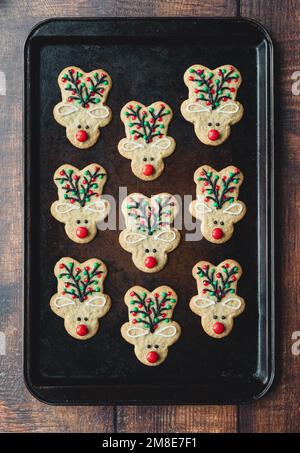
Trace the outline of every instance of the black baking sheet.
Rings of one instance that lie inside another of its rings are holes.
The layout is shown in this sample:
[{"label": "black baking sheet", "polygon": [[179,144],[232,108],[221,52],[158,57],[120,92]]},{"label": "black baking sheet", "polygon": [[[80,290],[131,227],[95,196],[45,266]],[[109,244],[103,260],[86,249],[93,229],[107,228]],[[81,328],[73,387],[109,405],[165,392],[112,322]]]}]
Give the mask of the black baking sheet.
[{"label": "black baking sheet", "polygon": [[[236,403],[255,400],[269,389],[274,373],[274,341],[272,180],[273,176],[272,73],[272,43],[266,31],[256,23],[240,19],[57,19],[44,22],[32,31],[25,45],[25,361],[25,377],[28,387],[36,397],[55,404],[154,403]],[[81,168],[93,161],[103,165],[109,176],[104,192],[117,197],[119,186],[127,187],[128,193],[139,192],[149,195],[164,191],[179,195],[190,194],[195,198],[194,170],[203,164],[209,164],[219,170],[233,163],[244,172],[245,179],[240,191],[240,199],[246,203],[248,210],[245,218],[236,225],[233,237],[225,244],[215,245],[206,241],[188,242],[183,239],[179,247],[170,254],[167,266],[157,274],[145,274],[134,267],[130,255],[118,245],[119,231],[101,231],[90,244],[78,245],[67,238],[63,226],[50,215],[50,205],[58,196],[52,180],[54,171],[62,164],[68,163]],[[225,64],[232,64],[240,70],[243,80],[237,98],[245,107],[245,114],[241,122],[233,126],[230,138],[218,148],[206,146],[197,139],[192,126],[180,115],[180,104],[187,96],[187,88],[183,82],[183,74],[189,66],[197,63],[212,68]],[[63,256],[70,256],[80,261],[95,257],[102,259],[108,267],[109,272],[104,291],[112,297],[112,308],[102,321],[98,334],[86,342],[76,341],[65,332],[63,321],[50,310],[49,302],[57,287],[53,272],[54,264]],[[107,102],[113,112],[113,121],[101,131],[101,139],[92,149],[82,151],[74,148],[65,137],[65,129],[54,120],[52,112],[54,105],[61,99],[56,76],[68,65],[75,65],[87,72],[97,68],[104,68],[113,78],[113,86]],[[146,367],[136,359],[132,347],[120,337],[120,326],[128,319],[123,297],[128,288],[136,284],[152,289],[162,284],[170,285],[178,293],[179,299],[174,318],[183,327],[180,341],[170,348],[167,360],[159,367]],[[130,163],[117,152],[117,143],[124,136],[124,127],[118,116],[122,106],[133,98],[147,105],[162,99],[172,107],[174,114],[168,133],[176,139],[177,147],[173,155],[165,160],[166,167],[161,177],[151,183],[138,180],[131,172]],[[238,286],[238,294],[246,300],[246,311],[236,320],[232,333],[220,342],[206,335],[201,326],[199,317],[189,311],[188,302],[196,292],[196,283],[191,274],[193,266],[200,258],[217,264],[227,258],[233,258],[242,265],[243,275]]]}]

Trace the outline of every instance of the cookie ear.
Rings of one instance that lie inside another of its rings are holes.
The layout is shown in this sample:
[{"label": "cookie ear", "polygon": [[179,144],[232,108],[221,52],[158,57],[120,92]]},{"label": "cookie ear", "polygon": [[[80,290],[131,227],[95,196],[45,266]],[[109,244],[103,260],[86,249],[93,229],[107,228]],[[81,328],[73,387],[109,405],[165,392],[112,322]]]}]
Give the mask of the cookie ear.
[{"label": "cookie ear", "polygon": [[61,125],[65,126],[67,125],[69,120],[68,119],[70,115],[74,114],[79,111],[79,109],[76,105],[63,102],[59,102],[54,108],[54,114],[55,118]]},{"label": "cookie ear", "polygon": [[138,327],[133,326],[128,322],[124,324],[123,324],[121,328],[121,333],[124,339],[129,343],[134,345],[137,343],[138,339],[143,337],[147,335],[149,333],[148,330]]},{"label": "cookie ear", "polygon": [[56,313],[60,317],[64,318],[66,314],[70,309],[74,309],[75,305],[75,301],[65,296],[60,296],[57,294],[51,298],[50,304],[52,311]]}]

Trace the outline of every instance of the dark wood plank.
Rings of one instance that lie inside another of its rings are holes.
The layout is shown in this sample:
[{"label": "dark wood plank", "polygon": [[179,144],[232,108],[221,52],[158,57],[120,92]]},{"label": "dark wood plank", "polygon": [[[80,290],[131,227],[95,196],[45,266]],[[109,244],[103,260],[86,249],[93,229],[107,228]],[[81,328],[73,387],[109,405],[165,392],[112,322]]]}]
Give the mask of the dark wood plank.
[{"label": "dark wood plank", "polygon": [[237,411],[236,406],[163,406],[159,407],[145,406],[139,407],[118,407],[117,416],[117,432],[166,433],[208,433],[228,433],[226,432],[234,433],[237,429]]},{"label": "dark wood plank", "polygon": [[300,263],[296,258],[300,252],[300,234],[297,225],[300,211],[300,207],[297,198],[297,191],[300,175],[300,156],[299,152],[300,142],[299,132],[300,112],[300,97],[292,94],[292,76],[293,72],[300,69],[300,53],[299,49],[300,31],[300,0],[284,0],[275,2],[270,0],[257,0],[249,1],[241,0],[241,15],[256,19],[266,26],[275,42],[276,72],[276,142],[277,180],[278,188],[276,201],[277,211],[277,255],[278,259],[277,282],[278,351],[278,369],[279,377],[273,390],[264,398],[255,404],[239,408],[239,424],[241,432],[300,432],[299,403],[300,357],[292,354],[292,332],[299,330],[300,308],[296,302],[299,285]]},{"label": "dark wood plank", "polygon": [[[0,431],[63,432],[114,432],[114,409],[110,407],[84,407],[80,408],[47,406],[34,399],[29,393],[24,385],[22,373],[22,311],[23,307],[22,294],[22,192],[22,85],[23,45],[27,35],[34,24],[49,17],[64,16],[87,16],[104,15],[108,16],[187,15],[234,15],[236,11],[236,0],[213,0],[206,4],[193,0],[188,2],[152,0],[145,2],[99,0],[53,0],[25,0],[21,2],[14,0],[0,0],[0,45],[2,57],[0,70],[5,72],[8,82],[6,96],[0,96],[0,133],[2,138],[0,148],[0,173],[2,184],[2,196],[0,202],[2,225],[2,233],[0,237],[0,260],[2,267],[0,290],[2,298],[0,306],[0,331],[5,331],[7,342],[7,354],[1,357],[0,392]],[[117,428],[122,432],[144,430],[146,425],[148,431],[185,432],[201,431],[221,432],[236,431],[236,407],[187,407],[178,407],[118,408]]]}]

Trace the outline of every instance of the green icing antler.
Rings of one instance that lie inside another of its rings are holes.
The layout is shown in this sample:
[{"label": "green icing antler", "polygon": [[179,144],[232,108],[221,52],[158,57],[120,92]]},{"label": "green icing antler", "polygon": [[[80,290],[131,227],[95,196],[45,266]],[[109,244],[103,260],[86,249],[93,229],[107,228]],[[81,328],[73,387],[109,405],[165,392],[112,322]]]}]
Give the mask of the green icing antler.
[{"label": "green icing antler", "polygon": [[64,89],[73,93],[68,98],[69,102],[72,102],[74,100],[84,108],[88,108],[90,104],[99,104],[104,94],[105,88],[110,84],[107,75],[108,74],[102,73],[99,76],[98,72],[94,72],[93,76],[86,77],[86,82],[88,82],[88,85],[80,79],[83,75],[81,72],[75,71],[74,69],[70,69],[63,75],[62,80],[66,85]]},{"label": "green icing antler", "polygon": [[204,184],[203,191],[206,192],[204,201],[208,202],[209,200],[213,200],[213,204],[217,209],[221,209],[225,203],[232,203],[236,197],[228,195],[236,190],[236,186],[240,180],[240,172],[237,168],[235,172],[230,172],[229,177],[223,176],[220,183],[220,175],[215,174],[211,171],[206,171],[205,168],[201,168],[200,176],[197,179],[199,182],[203,180]]},{"label": "green icing antler", "polygon": [[147,143],[152,142],[153,138],[156,137],[162,138],[163,134],[164,125],[158,123],[161,123],[163,117],[171,114],[171,110],[167,108],[164,104],[161,104],[159,109],[155,110],[152,106],[148,110],[138,104],[135,106],[131,104],[126,107],[127,109],[125,113],[128,120],[128,125],[130,129],[130,133],[136,141],[141,137]]},{"label": "green icing antler", "polygon": [[106,173],[100,173],[100,167],[95,167],[94,172],[87,170],[84,172],[84,176],[78,175],[71,169],[66,170],[62,169],[60,172],[60,177],[54,179],[61,184],[64,191],[64,199],[68,200],[72,203],[78,203],[82,207],[84,207],[86,203],[90,201],[91,198],[100,194],[92,189],[98,189],[99,186],[96,179],[102,180]]},{"label": "green icing antler", "polygon": [[172,295],[171,291],[159,293],[147,296],[146,291],[139,294],[133,290],[130,294],[132,298],[129,304],[133,307],[130,311],[133,325],[137,323],[141,324],[152,333],[158,328],[159,323],[163,322],[168,323],[172,320],[172,316],[176,299]]},{"label": "green icing antler", "polygon": [[150,199],[145,198],[135,199],[132,195],[128,199],[127,209],[128,213],[127,215],[135,220],[137,231],[145,232],[151,236],[156,231],[162,228],[170,227],[172,222],[172,209],[174,206],[174,202],[172,196],[167,196],[164,200],[159,197],[154,197]]},{"label": "green icing antler", "polygon": [[215,302],[219,302],[229,293],[235,294],[235,289],[231,287],[237,279],[234,275],[239,273],[239,268],[235,265],[230,268],[228,262],[222,266],[222,271],[217,273],[213,266],[211,270],[209,265],[203,265],[202,268],[199,265],[198,268],[197,274],[203,281],[203,283],[206,288],[203,289],[203,293],[207,293],[217,301]]},{"label": "green icing antler", "polygon": [[82,271],[80,267],[74,267],[74,262],[67,263],[69,264],[61,263],[59,266],[62,271],[58,276],[59,279],[63,279],[65,287],[61,295],[67,294],[71,295],[74,299],[78,299],[82,303],[89,295],[100,292],[99,279],[103,273],[103,271],[99,270],[101,263],[94,263],[93,268],[86,266]]},{"label": "green icing antler", "polygon": [[229,99],[231,99],[231,93],[235,93],[236,89],[230,85],[232,80],[238,80],[240,76],[232,66],[229,71],[225,68],[220,68],[218,72],[219,79],[214,79],[214,73],[207,69],[199,69],[191,68],[189,71],[192,75],[188,77],[188,80],[195,83],[194,93],[197,94],[196,98],[197,100],[206,101],[207,106],[211,106],[212,110],[216,109],[220,104],[221,100],[225,102]]}]

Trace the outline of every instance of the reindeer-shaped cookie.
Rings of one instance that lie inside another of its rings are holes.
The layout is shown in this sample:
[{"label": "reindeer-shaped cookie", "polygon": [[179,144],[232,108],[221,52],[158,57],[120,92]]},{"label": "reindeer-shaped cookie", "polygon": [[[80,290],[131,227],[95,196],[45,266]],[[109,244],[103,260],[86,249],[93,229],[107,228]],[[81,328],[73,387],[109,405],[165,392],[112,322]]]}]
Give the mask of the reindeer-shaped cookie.
[{"label": "reindeer-shaped cookie", "polygon": [[190,307],[192,311],[201,317],[201,321],[203,328],[207,334],[214,338],[220,339],[228,335],[231,331],[233,327],[234,318],[240,315],[245,310],[245,303],[243,299],[236,294],[238,281],[242,274],[241,266],[235,260],[228,259],[216,266],[206,261],[201,261],[196,264],[193,269],[193,275],[197,283],[198,295],[191,298]]},{"label": "reindeer-shaped cookie", "polygon": [[237,92],[242,80],[241,75],[237,69],[230,65],[224,65],[213,70],[211,70],[201,65],[193,65],[184,73],[184,81],[189,90],[189,98],[182,103],[181,108],[181,112],[185,119],[193,123],[196,135],[200,141],[208,145],[217,146],[221,144],[229,137],[231,130],[231,126],[241,120],[243,113],[243,106],[235,100]]},{"label": "reindeer-shaped cookie", "polygon": [[167,259],[167,254],[175,249],[178,245],[180,241],[180,234],[177,229],[172,227],[173,222],[178,210],[178,205],[175,197],[167,193],[160,193],[149,198],[142,194],[138,193],[132,193],[122,202],[122,211],[125,217],[126,229],[121,232],[119,238],[120,244],[124,249],[132,254],[132,258],[136,267],[144,272],[152,273],[160,270],[166,265]]},{"label": "reindeer-shaped cookie", "polygon": [[166,358],[168,354],[168,348],[179,339],[181,332],[180,325],[172,319],[174,309],[177,302],[177,296],[173,289],[167,286],[160,286],[151,292],[140,286],[135,286],[127,291],[124,299],[128,309],[129,322],[122,325],[121,330],[121,334],[126,341],[133,345],[135,354],[139,361],[148,366],[156,366],[161,364]]},{"label": "reindeer-shaped cookie", "polygon": [[194,180],[196,184],[196,190],[197,200],[192,201],[190,205],[190,211],[193,216],[201,220],[201,231],[204,237],[209,241],[218,244],[224,243],[230,239],[234,231],[234,224],[243,218],[246,212],[246,207],[244,203],[238,200],[239,192],[239,188],[243,181],[243,175],[241,171],[233,166],[229,166],[219,172],[206,164],[197,169],[194,175]]},{"label": "reindeer-shaped cookie", "polygon": [[125,126],[126,137],[119,142],[118,147],[120,154],[126,158],[131,160],[131,167],[134,174],[139,178],[146,181],[150,181],[159,177],[164,169],[164,163],[163,159],[173,153],[175,149],[176,143],[174,139],[167,135],[168,127],[173,115],[171,108],[165,103],[158,101],[147,107],[136,101],[130,101],[121,109],[121,118]]},{"label": "reindeer-shaped cookie", "polygon": [[64,326],[68,333],[73,337],[79,340],[85,340],[91,338],[97,333],[99,326],[99,319],[106,315],[110,308],[111,304],[110,297],[103,293],[103,283],[107,273],[107,269],[105,265],[101,260],[93,258],[83,263],[78,262],[72,258],[68,257],[63,257],[55,265],[54,272],[58,282],[57,293],[53,295],[50,301],[50,306],[53,312],[64,319]]},{"label": "reindeer-shaped cookie", "polygon": [[61,91],[62,101],[55,106],[53,111],[56,121],[66,128],[67,139],[77,148],[86,149],[94,145],[100,136],[100,128],[105,126],[111,121],[112,115],[110,108],[105,104],[108,94],[112,86],[112,82],[109,74],[101,69],[97,69],[87,73],[75,66],[71,66],[62,70],[58,78],[58,83]]},{"label": "reindeer-shaped cookie", "polygon": [[54,175],[54,181],[58,189],[58,196],[59,200],[54,202],[51,206],[51,213],[56,219],[65,224],[65,230],[69,238],[75,242],[80,243],[85,243],[89,242],[95,237],[97,230],[97,223],[106,218],[109,212],[110,207],[108,201],[101,198],[101,196],[107,176],[105,169],[97,164],[93,163],[80,170],[71,165],[65,164],[58,168]]}]

